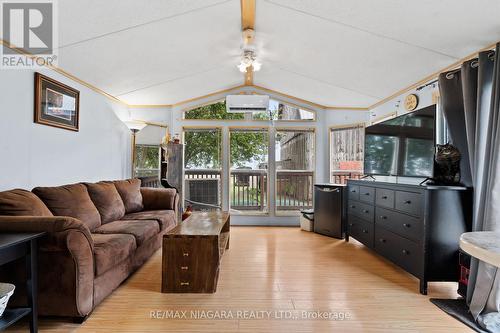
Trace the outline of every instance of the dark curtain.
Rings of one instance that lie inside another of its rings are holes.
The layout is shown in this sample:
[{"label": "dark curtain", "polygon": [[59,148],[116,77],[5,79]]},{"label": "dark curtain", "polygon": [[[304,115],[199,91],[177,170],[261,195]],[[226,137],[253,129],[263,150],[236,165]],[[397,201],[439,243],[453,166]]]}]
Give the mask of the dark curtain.
[{"label": "dark curtain", "polygon": [[468,148],[464,104],[464,100],[462,88],[462,80],[460,71],[451,71],[453,72],[441,73],[439,76],[439,85],[441,100],[441,108],[447,123],[451,143],[460,150],[461,156],[460,168],[461,182],[466,186],[472,186],[472,181]]},{"label": "dark curtain", "polygon": [[[447,120],[452,141],[461,152],[467,148],[466,162],[470,170],[471,184],[474,188],[473,231],[500,231],[500,119],[499,115],[500,91],[500,44],[497,44],[496,51],[481,52],[477,58],[464,63],[459,72],[450,72],[441,74],[439,80],[443,111]],[[473,260],[470,273],[467,300],[470,306],[470,310],[481,326],[491,332],[500,332],[500,274],[496,267],[477,260]]]}]

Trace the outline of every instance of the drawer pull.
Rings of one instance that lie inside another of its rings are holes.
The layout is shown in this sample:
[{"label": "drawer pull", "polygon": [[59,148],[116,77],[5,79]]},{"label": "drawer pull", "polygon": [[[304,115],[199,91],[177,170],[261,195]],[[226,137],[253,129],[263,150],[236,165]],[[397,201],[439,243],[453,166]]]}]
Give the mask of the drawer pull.
[{"label": "drawer pull", "polygon": [[407,200],[403,202],[405,203],[403,204],[411,204],[411,200]]},{"label": "drawer pull", "polygon": [[380,197],[384,200],[387,200],[388,198],[388,197],[384,195],[385,196]]},{"label": "drawer pull", "polygon": [[410,252],[408,250],[404,249],[402,251],[403,254],[408,255],[409,255]]},{"label": "drawer pull", "polygon": [[349,207],[353,209],[357,207],[355,205],[351,205],[351,206]]},{"label": "drawer pull", "polygon": [[384,215],[380,216],[381,219],[386,220],[387,218],[387,216],[382,216]]},{"label": "drawer pull", "polygon": [[353,223],[349,223],[349,226],[353,226]]},{"label": "drawer pull", "polygon": [[365,229],[363,229],[362,231],[363,233],[367,233],[369,232]]},{"label": "drawer pull", "polygon": [[404,223],[403,226],[409,228],[411,227],[411,225],[407,223]]},{"label": "drawer pull", "polygon": [[369,213],[369,210],[363,210],[364,213]]},{"label": "drawer pull", "polygon": [[351,189],[351,193],[356,193],[356,190],[353,189],[352,191]]},{"label": "drawer pull", "polygon": [[188,266],[181,266],[181,270],[188,270]]},{"label": "drawer pull", "polygon": [[188,282],[180,282],[180,285],[183,286],[188,286],[191,284]]},{"label": "drawer pull", "polygon": [[381,239],[378,240],[382,243],[385,243],[386,241],[386,240],[381,238]]},{"label": "drawer pull", "polygon": [[369,192],[365,192],[364,195],[369,196],[371,194]]},{"label": "drawer pull", "polygon": [[188,255],[189,257],[189,253],[187,252],[183,252],[183,256],[187,257]]}]

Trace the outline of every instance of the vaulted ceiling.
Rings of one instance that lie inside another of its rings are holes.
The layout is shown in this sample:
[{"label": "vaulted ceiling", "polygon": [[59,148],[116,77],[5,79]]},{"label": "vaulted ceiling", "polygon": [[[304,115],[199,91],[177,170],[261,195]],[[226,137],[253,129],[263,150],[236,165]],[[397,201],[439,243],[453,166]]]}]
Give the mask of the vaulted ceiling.
[{"label": "vaulted ceiling", "polygon": [[[255,24],[257,51],[263,69],[254,74],[254,84],[327,106],[367,107],[434,72],[451,64],[475,51],[500,40],[500,0],[412,0],[256,0]],[[59,0],[59,67],[77,77],[130,104],[171,104],[244,84],[243,76],[236,67],[241,53],[241,13],[240,0]]]}]

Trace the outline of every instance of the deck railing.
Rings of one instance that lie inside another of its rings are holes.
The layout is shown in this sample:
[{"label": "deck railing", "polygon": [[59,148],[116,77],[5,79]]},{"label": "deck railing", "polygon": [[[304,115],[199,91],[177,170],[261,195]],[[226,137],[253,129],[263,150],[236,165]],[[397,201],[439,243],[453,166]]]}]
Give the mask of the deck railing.
[{"label": "deck railing", "polygon": [[363,173],[359,172],[331,172],[331,179],[332,183],[339,184],[346,184],[348,179],[359,179],[363,177]]},{"label": "deck railing", "polygon": [[[232,169],[230,173],[229,185],[230,205],[231,209],[241,211],[251,211],[262,212],[267,210],[268,206],[268,171],[263,169],[250,170],[246,169]],[[276,209],[280,211],[288,211],[311,208],[313,204],[313,194],[314,172],[310,171],[302,171],[280,170],[276,172]],[[218,170],[193,170],[185,169],[185,181],[196,181],[196,193],[191,193],[190,197],[186,196],[186,199],[213,205],[215,202],[221,203],[221,172]],[[204,200],[200,194],[206,195],[206,200]],[[214,187],[217,182],[217,191]],[[204,207],[193,207],[196,209]]]},{"label": "deck railing", "polygon": [[312,208],[313,202],[313,195],[314,173],[311,171],[302,171],[278,170],[276,176],[276,209],[279,211],[287,211]]},{"label": "deck railing", "polygon": [[231,170],[230,183],[230,203],[231,209],[246,211],[265,211],[267,207],[267,170],[261,169],[254,170],[242,169],[244,170],[235,169]]}]

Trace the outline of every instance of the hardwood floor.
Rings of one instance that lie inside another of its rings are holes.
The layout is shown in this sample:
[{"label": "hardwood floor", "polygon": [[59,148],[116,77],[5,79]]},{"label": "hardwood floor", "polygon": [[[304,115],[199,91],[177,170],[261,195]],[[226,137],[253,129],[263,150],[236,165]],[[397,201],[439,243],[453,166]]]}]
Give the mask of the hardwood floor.
[{"label": "hardwood floor", "polygon": [[[429,296],[423,296],[418,293],[418,281],[402,270],[368,250],[354,240],[349,243],[292,228],[274,227],[232,227],[230,248],[223,257],[217,294],[160,294],[161,274],[161,251],[157,252],[147,263],[99,306],[84,324],[77,325],[63,319],[40,319],[40,332],[388,332],[473,332],[464,325],[442,312],[429,301],[429,297],[456,298],[456,283],[429,283]],[[151,318],[151,311],[180,311],[186,311],[187,318],[167,319]],[[351,316],[346,320],[301,319],[303,312],[312,317],[318,311],[325,311],[332,316],[343,314]],[[206,311],[199,314],[233,314],[233,319],[190,319],[191,311]],[[22,323],[12,328],[8,332],[25,331],[28,324]],[[271,311],[271,318],[255,319],[248,316],[260,314],[267,318],[267,313],[257,311]],[[292,315],[300,319],[279,319],[279,315],[283,316]]]}]

